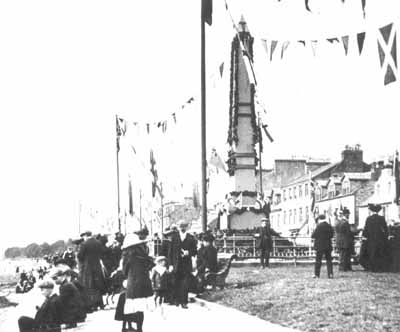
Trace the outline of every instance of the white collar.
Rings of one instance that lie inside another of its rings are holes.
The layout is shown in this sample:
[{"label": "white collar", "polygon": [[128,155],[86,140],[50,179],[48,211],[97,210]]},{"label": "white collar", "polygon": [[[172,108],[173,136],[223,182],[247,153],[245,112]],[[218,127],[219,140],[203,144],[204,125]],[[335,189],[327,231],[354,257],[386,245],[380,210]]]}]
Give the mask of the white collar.
[{"label": "white collar", "polygon": [[179,231],[179,235],[182,242],[184,241],[187,235],[187,232],[183,233]]}]

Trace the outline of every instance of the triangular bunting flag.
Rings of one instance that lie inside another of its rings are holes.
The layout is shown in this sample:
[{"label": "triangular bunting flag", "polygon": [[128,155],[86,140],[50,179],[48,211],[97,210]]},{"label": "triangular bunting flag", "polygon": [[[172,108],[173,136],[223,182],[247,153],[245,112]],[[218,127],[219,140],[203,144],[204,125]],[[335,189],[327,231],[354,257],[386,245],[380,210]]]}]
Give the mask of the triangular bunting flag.
[{"label": "triangular bunting flag", "polygon": [[396,38],[397,40],[397,35],[395,32],[394,37],[393,43],[391,51],[391,55],[395,64],[397,70],[397,43]]},{"label": "triangular bunting flag", "polygon": [[222,79],[224,68],[224,63],[223,61],[219,67],[220,76]]},{"label": "triangular bunting flag", "polygon": [[365,39],[365,37],[366,33],[364,32],[360,33],[358,33],[357,36],[357,40],[359,52],[360,56],[361,55]]},{"label": "triangular bunting flag", "polygon": [[266,39],[262,39],[262,43],[266,53],[268,56],[268,44]]},{"label": "triangular bunting flag", "polygon": [[283,57],[284,53],[287,49],[289,45],[290,42],[289,41],[285,41],[282,45],[281,54],[281,60]]},{"label": "triangular bunting flag", "polygon": [[343,44],[345,51],[345,55],[349,54],[348,53],[349,40],[349,36],[343,36],[342,39]]},{"label": "triangular bunting flag", "polygon": [[174,113],[172,113],[172,116],[175,124],[177,122],[176,119],[176,114]]},{"label": "triangular bunting flag", "polygon": [[148,123],[146,124],[147,130],[148,135],[150,132],[150,124]]},{"label": "triangular bunting flag", "polygon": [[327,41],[331,43],[336,42],[340,43],[339,42],[339,39],[337,38],[328,38]]},{"label": "triangular bunting flag", "polygon": [[272,40],[274,41],[271,41],[270,56],[270,61],[272,61],[273,53],[274,52],[278,42],[276,40]]},{"label": "triangular bunting flag", "polygon": [[393,23],[390,24],[385,26],[379,29],[383,37],[384,41],[385,41],[387,45],[388,43],[391,32],[392,31]]},{"label": "triangular bunting flag", "polygon": [[298,44],[299,43],[303,44],[303,46],[306,46],[306,42],[303,40],[298,40]]},{"label": "triangular bunting flag", "polygon": [[384,81],[384,85],[386,85],[395,81],[396,81],[396,78],[393,70],[391,66],[389,64],[388,66],[385,75]]},{"label": "triangular bunting flag", "polygon": [[316,54],[317,40],[312,40],[311,42],[311,46],[313,54],[314,58]]}]

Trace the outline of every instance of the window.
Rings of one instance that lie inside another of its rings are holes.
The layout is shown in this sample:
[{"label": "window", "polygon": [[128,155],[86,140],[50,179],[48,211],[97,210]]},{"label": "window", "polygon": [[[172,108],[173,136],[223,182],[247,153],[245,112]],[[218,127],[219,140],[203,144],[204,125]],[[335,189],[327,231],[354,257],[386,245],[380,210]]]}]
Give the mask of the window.
[{"label": "window", "polygon": [[284,188],[283,193],[283,201],[287,200],[286,199],[286,191]]},{"label": "window", "polygon": [[286,211],[284,211],[283,216],[283,224],[286,224]]},{"label": "window", "polygon": [[289,215],[288,224],[290,225],[292,221],[292,210],[289,210]]},{"label": "window", "polygon": [[333,182],[329,184],[328,191],[328,198],[330,198],[330,199],[335,197],[335,183]]},{"label": "window", "polygon": [[302,223],[303,221],[303,209],[301,208],[299,208],[299,222]]},{"label": "window", "polygon": [[280,225],[280,214],[278,214],[277,217],[277,227],[281,226]]},{"label": "window", "polygon": [[349,194],[350,192],[350,182],[349,180],[345,180],[342,185],[343,196],[344,195]]},{"label": "window", "polygon": [[309,218],[309,207],[306,207],[305,210],[305,217],[307,221]]},{"label": "window", "polygon": [[296,224],[297,219],[296,214],[297,210],[295,208],[293,211],[293,224]]},{"label": "window", "polygon": [[294,199],[297,198],[297,187],[294,187],[293,190],[293,197]]},{"label": "window", "polygon": [[289,199],[293,198],[292,197],[292,188],[289,188]]},{"label": "window", "polygon": [[321,200],[321,190],[320,188],[316,188],[315,193],[315,200],[317,201]]},{"label": "window", "polygon": [[305,191],[304,192],[305,196],[308,196],[309,192],[308,182],[307,184],[306,182],[305,187]]},{"label": "window", "polygon": [[392,193],[391,192],[391,182],[388,182],[388,194]]},{"label": "window", "polygon": [[302,196],[302,187],[301,184],[298,188],[299,196],[300,199]]},{"label": "window", "polygon": [[376,191],[377,195],[380,195],[380,184],[377,184],[376,187]]}]

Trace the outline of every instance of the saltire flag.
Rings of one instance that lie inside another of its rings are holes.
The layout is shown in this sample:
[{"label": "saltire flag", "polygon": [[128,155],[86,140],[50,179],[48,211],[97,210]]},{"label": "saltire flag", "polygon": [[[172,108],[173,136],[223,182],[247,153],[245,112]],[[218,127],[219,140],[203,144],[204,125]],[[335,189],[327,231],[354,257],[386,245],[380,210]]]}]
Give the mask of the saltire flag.
[{"label": "saltire flag", "polygon": [[311,179],[310,184],[310,190],[311,200],[310,211],[314,216],[315,208],[315,185],[313,181]]},{"label": "saltire flag", "polygon": [[212,0],[202,0],[202,18],[207,24],[211,26],[212,24],[212,17],[213,5]]},{"label": "saltire flag", "polygon": [[384,81],[384,85],[386,85],[396,81],[397,61],[397,49],[396,32],[393,28],[393,23],[390,24],[379,29],[382,36],[378,36],[378,50],[381,68],[383,68],[385,72]]},{"label": "saltire flag", "polygon": [[399,203],[400,193],[400,173],[398,155],[398,151],[396,151],[393,164],[393,172],[395,180],[395,201],[393,201],[397,204]]},{"label": "saltire flag", "polygon": [[342,39],[343,44],[345,51],[345,55],[349,54],[348,53],[349,41],[349,36],[347,35],[348,36],[343,36]]},{"label": "saltire flag", "polygon": [[360,56],[361,55],[365,39],[366,32],[362,32],[357,34],[357,40],[359,52]]}]

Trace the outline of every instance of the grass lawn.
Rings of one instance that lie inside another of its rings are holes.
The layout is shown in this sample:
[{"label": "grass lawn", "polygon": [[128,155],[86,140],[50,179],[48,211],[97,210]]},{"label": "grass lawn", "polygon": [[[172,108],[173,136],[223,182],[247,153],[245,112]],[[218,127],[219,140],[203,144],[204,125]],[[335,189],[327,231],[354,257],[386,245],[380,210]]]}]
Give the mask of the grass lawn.
[{"label": "grass lawn", "polygon": [[200,296],[206,300],[229,306],[274,323],[295,328],[304,331],[314,332],[318,331],[341,332],[363,331],[368,332],[385,331],[400,332],[400,274],[378,273],[374,274],[362,271],[356,265],[353,272],[340,272],[334,267],[334,279],[326,279],[326,266],[322,267],[320,279],[312,279],[313,271],[313,266],[283,266],[279,265],[263,270],[256,267],[232,267],[227,279],[227,287],[223,290],[210,291]]}]

